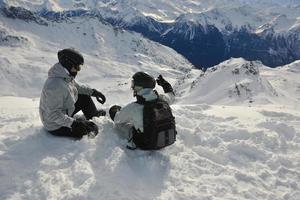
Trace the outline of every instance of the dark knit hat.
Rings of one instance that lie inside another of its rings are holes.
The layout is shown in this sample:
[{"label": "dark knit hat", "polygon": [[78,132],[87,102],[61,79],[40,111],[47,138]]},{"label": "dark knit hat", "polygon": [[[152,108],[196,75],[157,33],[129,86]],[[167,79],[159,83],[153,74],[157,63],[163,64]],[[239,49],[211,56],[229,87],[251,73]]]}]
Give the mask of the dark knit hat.
[{"label": "dark knit hat", "polygon": [[60,64],[62,64],[65,68],[69,70],[73,67],[76,66],[83,65],[84,61],[84,59],[81,53],[80,53],[74,49],[67,48],[67,49],[60,50],[57,55],[58,55],[58,59]]},{"label": "dark knit hat", "polygon": [[156,82],[154,78],[150,75],[144,72],[138,72],[134,74],[133,77],[132,76],[134,86],[139,86],[143,88],[153,88],[151,89],[155,88]]}]

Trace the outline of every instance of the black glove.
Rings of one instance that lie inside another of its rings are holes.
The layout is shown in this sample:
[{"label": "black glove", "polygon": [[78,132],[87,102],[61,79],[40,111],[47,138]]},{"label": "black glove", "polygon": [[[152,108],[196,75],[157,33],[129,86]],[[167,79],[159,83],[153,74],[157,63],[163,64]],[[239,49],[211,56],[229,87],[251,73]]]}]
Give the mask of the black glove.
[{"label": "black glove", "polygon": [[75,135],[79,137],[85,135],[89,134],[90,132],[94,132],[95,135],[99,134],[98,133],[98,128],[96,124],[90,121],[86,120],[81,120],[75,119],[77,120],[74,120],[71,126],[72,132]]},{"label": "black glove", "polygon": [[102,104],[104,104],[106,100],[105,96],[100,92],[95,89],[93,89],[93,92],[91,96],[96,97],[97,101],[101,103]]},{"label": "black glove", "polygon": [[165,93],[173,92],[174,94],[173,89],[169,82],[166,81],[162,76],[163,75],[159,75],[157,79],[156,80],[157,84],[161,86],[162,86],[163,89]]},{"label": "black glove", "polygon": [[112,106],[109,110],[109,114],[112,120],[114,120],[115,116],[116,113],[120,110],[121,110],[122,107],[117,105]]}]

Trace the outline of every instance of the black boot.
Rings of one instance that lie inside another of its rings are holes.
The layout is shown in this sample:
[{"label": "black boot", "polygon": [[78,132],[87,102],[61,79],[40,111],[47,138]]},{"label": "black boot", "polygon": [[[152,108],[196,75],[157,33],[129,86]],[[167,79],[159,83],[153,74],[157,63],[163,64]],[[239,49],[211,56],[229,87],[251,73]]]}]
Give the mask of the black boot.
[{"label": "black boot", "polygon": [[75,110],[72,116],[81,110],[82,111],[84,115],[87,120],[94,118],[92,117],[96,117],[105,116],[106,115],[106,111],[101,109],[99,111],[96,107],[91,97],[87,95],[78,95],[78,99],[76,103],[75,104]]},{"label": "black boot", "polygon": [[101,109],[97,110],[98,111],[94,114],[94,118],[95,117],[105,116],[106,115],[106,111],[102,109]]}]

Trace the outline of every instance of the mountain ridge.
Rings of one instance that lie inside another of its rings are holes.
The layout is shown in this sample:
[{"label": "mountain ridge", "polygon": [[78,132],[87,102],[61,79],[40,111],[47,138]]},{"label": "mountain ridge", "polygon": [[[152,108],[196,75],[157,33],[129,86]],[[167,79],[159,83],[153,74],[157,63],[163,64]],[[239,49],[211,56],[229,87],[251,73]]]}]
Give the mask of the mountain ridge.
[{"label": "mountain ridge", "polygon": [[[150,16],[147,16],[139,10],[134,7],[130,7],[130,1],[116,1],[114,5],[111,1],[105,1],[105,6],[100,6],[93,9],[88,9],[80,7],[58,11],[47,10],[44,8],[33,12],[22,7],[2,6],[2,11],[8,17],[19,18],[34,21],[42,25],[47,25],[47,21],[57,22],[70,21],[74,18],[79,17],[96,18],[104,23],[108,23],[117,28],[125,29],[137,32],[152,40],[172,48],[176,51],[184,56],[198,68],[205,68],[213,66],[231,57],[242,57],[249,60],[260,60],[265,64],[269,66],[274,67],[290,63],[300,58],[300,49],[298,45],[300,42],[300,37],[298,34],[300,30],[299,21],[291,20],[288,15],[274,14],[274,19],[267,23],[263,23],[263,17],[250,12],[254,9],[248,5],[242,5],[242,7],[232,8],[228,8],[223,11],[217,8],[215,8],[199,13],[183,13],[171,22],[166,23],[157,21]],[[239,18],[248,18],[260,26],[254,27],[250,24],[237,23],[232,21],[235,15]],[[285,30],[286,25],[291,27]],[[122,12],[119,8],[123,6]],[[238,26],[233,24],[239,24]]]}]

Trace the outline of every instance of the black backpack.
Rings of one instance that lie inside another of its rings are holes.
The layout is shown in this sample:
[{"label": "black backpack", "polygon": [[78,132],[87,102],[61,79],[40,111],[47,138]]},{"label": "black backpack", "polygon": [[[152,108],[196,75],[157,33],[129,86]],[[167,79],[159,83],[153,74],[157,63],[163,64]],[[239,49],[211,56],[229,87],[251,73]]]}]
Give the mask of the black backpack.
[{"label": "black backpack", "polygon": [[136,129],[133,133],[133,141],[137,147],[143,150],[157,150],[163,148],[172,144],[176,141],[176,137],[177,131],[176,133],[175,119],[172,113],[172,111],[168,103],[160,98],[150,102],[143,102],[144,107],[143,112],[143,119],[144,133],[139,133]]}]

